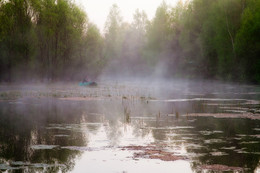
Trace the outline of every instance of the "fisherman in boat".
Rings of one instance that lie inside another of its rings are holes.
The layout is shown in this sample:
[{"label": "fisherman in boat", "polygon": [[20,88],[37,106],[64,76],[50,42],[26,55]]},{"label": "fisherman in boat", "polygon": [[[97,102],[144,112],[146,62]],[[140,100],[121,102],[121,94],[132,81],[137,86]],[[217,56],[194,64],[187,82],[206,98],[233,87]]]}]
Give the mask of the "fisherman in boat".
[{"label": "fisherman in boat", "polygon": [[89,76],[87,76],[82,80],[83,81],[79,83],[79,86],[97,86],[97,83],[92,81],[87,77]]},{"label": "fisherman in boat", "polygon": [[86,76],[83,80],[82,82],[84,83],[89,82],[88,76]]}]

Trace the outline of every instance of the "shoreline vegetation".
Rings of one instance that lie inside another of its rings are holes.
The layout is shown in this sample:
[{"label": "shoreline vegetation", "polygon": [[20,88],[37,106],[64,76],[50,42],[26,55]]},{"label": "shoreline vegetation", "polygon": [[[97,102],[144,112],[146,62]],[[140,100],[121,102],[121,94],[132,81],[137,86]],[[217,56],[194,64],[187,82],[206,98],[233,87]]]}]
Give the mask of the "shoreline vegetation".
[{"label": "shoreline vegetation", "polygon": [[260,84],[260,0],[221,0],[217,1],[203,0],[179,1],[175,6],[171,6],[163,1],[157,10],[153,19],[148,20],[146,13],[137,9],[133,16],[133,23],[126,23],[120,13],[120,8],[116,4],[112,5],[105,25],[104,32],[100,32],[96,25],[90,22],[86,12],[78,6],[71,0],[0,0],[0,82],[12,82],[41,80],[41,82],[70,81],[81,80],[87,75],[95,79],[101,76],[113,76],[113,78],[136,76],[140,78],[144,76],[154,76],[160,78],[176,78],[205,79]]}]

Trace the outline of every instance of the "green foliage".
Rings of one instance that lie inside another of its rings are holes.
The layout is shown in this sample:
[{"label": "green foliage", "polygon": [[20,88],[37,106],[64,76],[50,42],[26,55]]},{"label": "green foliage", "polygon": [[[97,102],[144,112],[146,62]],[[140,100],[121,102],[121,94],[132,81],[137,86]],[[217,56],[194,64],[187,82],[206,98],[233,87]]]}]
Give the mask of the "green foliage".
[{"label": "green foliage", "polygon": [[98,29],[95,25],[90,23],[89,25],[88,23],[88,28],[85,39],[84,43],[84,47],[86,47],[85,51],[86,57],[86,59],[82,59],[81,65],[82,64],[84,64],[88,71],[88,73],[92,73],[92,76],[95,76],[101,72],[105,63],[103,59],[102,58],[103,55],[101,54],[104,52],[100,51],[103,49],[103,39]]},{"label": "green foliage", "polygon": [[37,23],[36,28],[38,32],[40,44],[40,48],[38,58],[39,62],[42,66],[42,72],[39,72],[44,76],[42,77],[46,76],[51,79],[61,78],[64,76],[71,78],[73,74],[73,69],[76,66],[71,66],[72,62],[76,61],[81,58],[84,47],[82,46],[85,35],[84,29],[87,23],[87,19],[86,15],[83,11],[73,4],[68,2],[67,0],[61,0],[57,1],[49,0],[45,1],[41,4],[40,13]]},{"label": "green foliage", "polygon": [[115,4],[114,3],[110,10],[105,26],[105,58],[109,60],[119,58],[120,54],[121,47],[122,41],[122,36],[121,38],[122,30],[122,16],[121,18],[119,7]]},{"label": "green foliage", "polygon": [[1,53],[0,62],[0,78],[4,78],[8,80],[12,80],[12,75],[17,69],[22,70],[26,73],[28,73],[29,69],[24,67],[24,64],[26,64],[31,60],[33,53],[34,45],[30,46],[30,41],[34,41],[34,33],[32,27],[31,21],[30,14],[27,10],[30,6],[30,2],[26,1],[18,0],[11,0],[9,1],[1,2],[0,19],[1,24],[0,31],[0,55]]},{"label": "green foliage", "polygon": [[61,80],[78,79],[87,74],[95,77],[106,69],[112,69],[112,75],[121,74],[157,74],[172,77],[206,78],[260,83],[260,0],[221,0],[215,1],[205,0],[179,1],[173,8],[163,1],[157,9],[153,19],[149,21],[144,11],[135,10],[132,23],[126,23],[121,16],[119,7],[115,4],[110,9],[104,29],[104,36],[101,35],[95,24],[89,23],[85,12],[70,0],[0,0],[0,81],[22,80],[40,77],[41,79],[54,80]]},{"label": "green foliage", "polygon": [[148,21],[147,16],[144,11],[140,12],[139,10],[136,10],[133,17],[134,21],[130,24],[123,21],[120,14],[120,10],[117,5],[114,4],[111,8],[106,23],[105,28],[104,51],[105,62],[108,70],[103,73],[108,73],[114,75],[124,75],[122,74],[132,75],[141,70],[141,67],[143,67],[144,63],[142,59],[142,51],[144,47],[146,36]]},{"label": "green foliage", "polygon": [[241,71],[245,72],[238,77],[242,78],[242,79],[251,81],[255,83],[260,83],[260,28],[260,1],[258,0],[254,0],[256,1],[249,1],[247,6],[244,11],[242,17],[242,23],[235,40],[236,40],[235,45],[236,50],[237,54],[238,55],[236,60],[238,63],[237,71]]},{"label": "green foliage", "polygon": [[156,65],[158,62],[162,58],[165,49],[167,49],[169,42],[168,43],[170,29],[169,22],[168,12],[168,8],[167,4],[163,1],[161,5],[157,8],[156,12],[155,17],[148,28],[147,39],[147,44],[146,53],[148,62],[153,65]]},{"label": "green foliage", "polygon": [[[247,80],[250,82],[256,82],[259,75],[259,70],[258,62],[256,57],[259,57],[259,35],[259,17],[259,1],[241,1],[231,0],[227,1],[223,0],[217,1],[197,0],[193,0],[190,4],[185,7],[182,16],[182,20],[179,24],[180,29],[182,27],[180,43],[182,48],[181,51],[181,65],[185,68],[185,73],[189,76],[196,76],[210,78],[219,78],[227,80],[232,80],[241,81]],[[177,11],[181,8],[176,5],[175,10]],[[253,32],[249,32],[252,28],[256,28]],[[253,13],[255,17],[251,17]]]},{"label": "green foliage", "polygon": [[32,80],[32,77],[51,80],[62,79],[71,79],[77,76],[81,70],[84,73],[89,70],[85,64],[89,64],[93,67],[96,65],[92,59],[96,59],[100,58],[101,42],[101,36],[98,30],[94,31],[93,27],[88,27],[88,21],[86,13],[69,0],[19,0],[12,0],[8,1],[1,1],[0,10],[0,63],[0,80],[10,81],[13,80],[25,80],[28,75],[28,80]]}]

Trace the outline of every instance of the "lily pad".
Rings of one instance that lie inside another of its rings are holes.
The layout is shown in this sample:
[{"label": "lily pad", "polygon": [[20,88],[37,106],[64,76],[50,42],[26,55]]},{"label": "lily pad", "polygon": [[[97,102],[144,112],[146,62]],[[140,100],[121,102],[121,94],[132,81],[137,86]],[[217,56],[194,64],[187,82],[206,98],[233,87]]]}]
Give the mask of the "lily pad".
[{"label": "lily pad", "polygon": [[213,156],[220,156],[229,155],[227,153],[223,152],[211,152],[210,154]]},{"label": "lily pad", "polygon": [[51,149],[57,148],[59,146],[57,145],[32,145],[31,148],[37,150]]}]

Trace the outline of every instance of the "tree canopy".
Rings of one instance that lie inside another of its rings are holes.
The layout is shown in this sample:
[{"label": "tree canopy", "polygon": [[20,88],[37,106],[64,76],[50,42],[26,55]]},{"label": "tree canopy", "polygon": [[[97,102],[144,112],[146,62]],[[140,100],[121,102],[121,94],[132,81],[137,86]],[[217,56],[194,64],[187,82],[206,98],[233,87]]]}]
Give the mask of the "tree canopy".
[{"label": "tree canopy", "polygon": [[153,75],[159,68],[161,76],[170,77],[201,78],[260,83],[260,0],[222,0],[216,1],[204,0],[180,1],[173,7],[163,1],[157,9],[154,18],[149,21],[145,12],[137,9],[133,15],[133,22],[129,23],[124,21],[119,8],[116,4],[112,5],[106,21],[103,36],[94,23],[90,23],[86,13],[71,0],[0,0],[0,81],[10,81],[39,79],[48,81],[81,79],[86,74],[97,76],[102,73],[108,73],[112,75]]}]

